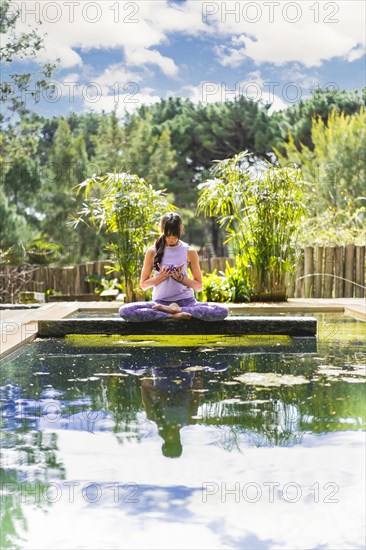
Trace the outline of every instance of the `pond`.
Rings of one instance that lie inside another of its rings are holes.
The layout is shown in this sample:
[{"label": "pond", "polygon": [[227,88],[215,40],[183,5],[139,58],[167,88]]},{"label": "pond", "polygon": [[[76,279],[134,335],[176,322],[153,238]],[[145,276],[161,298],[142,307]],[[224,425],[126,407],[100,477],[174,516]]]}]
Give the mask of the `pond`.
[{"label": "pond", "polygon": [[316,344],[312,338],[266,337],[227,338],[208,336],[205,340],[189,337],[170,338],[81,336],[35,341],[4,359],[0,372],[2,463],[1,549],[149,549],[364,548],[364,492],[365,440],[366,324],[345,316],[318,314],[319,338]]}]

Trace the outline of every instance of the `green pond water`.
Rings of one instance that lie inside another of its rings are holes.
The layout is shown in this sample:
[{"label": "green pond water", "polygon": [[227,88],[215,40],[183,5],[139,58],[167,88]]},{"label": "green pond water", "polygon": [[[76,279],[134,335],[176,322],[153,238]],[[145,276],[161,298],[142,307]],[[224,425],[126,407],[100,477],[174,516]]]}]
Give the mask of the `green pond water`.
[{"label": "green pond water", "polygon": [[319,338],[261,337],[178,337],[74,336],[63,339],[40,340],[30,343],[3,360],[0,372],[1,438],[1,549],[135,549],[298,548],[365,548],[365,440],[366,324],[342,315],[318,314]]}]

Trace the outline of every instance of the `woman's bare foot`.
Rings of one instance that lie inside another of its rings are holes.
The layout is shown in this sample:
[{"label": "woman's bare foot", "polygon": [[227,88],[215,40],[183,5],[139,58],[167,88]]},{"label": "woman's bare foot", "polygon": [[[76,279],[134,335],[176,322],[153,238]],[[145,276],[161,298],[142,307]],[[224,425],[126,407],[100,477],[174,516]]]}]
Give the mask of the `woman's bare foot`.
[{"label": "woman's bare foot", "polygon": [[187,312],[182,312],[182,311],[174,314],[172,314],[170,316],[170,318],[177,319],[190,319],[192,315]]},{"label": "woman's bare foot", "polygon": [[162,311],[167,313],[176,314],[181,312],[181,310],[180,306],[176,303],[173,303],[168,306],[163,305],[161,304],[157,304],[153,306],[152,307],[153,310]]}]

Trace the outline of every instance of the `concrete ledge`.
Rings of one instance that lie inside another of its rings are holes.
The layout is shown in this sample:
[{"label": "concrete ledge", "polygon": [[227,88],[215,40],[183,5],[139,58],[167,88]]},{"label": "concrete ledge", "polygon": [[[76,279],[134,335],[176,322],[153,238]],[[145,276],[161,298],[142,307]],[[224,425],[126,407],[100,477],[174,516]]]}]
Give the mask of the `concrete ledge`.
[{"label": "concrete ledge", "polygon": [[362,321],[366,321],[366,301],[364,304],[360,305],[349,306],[345,307],[344,313],[353,317],[358,320]]},{"label": "concrete ledge", "polygon": [[1,331],[0,350],[0,358],[4,357],[17,349],[22,345],[36,338],[38,329],[38,319],[59,319],[76,310],[75,305],[61,304],[46,304],[36,309],[24,308],[20,310],[0,310],[0,317],[1,321],[0,326]]},{"label": "concrete ledge", "polygon": [[38,320],[38,337],[62,337],[69,334],[104,334],[109,335],[113,334],[128,335],[199,335],[206,334],[229,335],[244,335],[251,334],[301,336],[317,336],[317,321],[314,317],[254,316],[233,316],[220,321],[206,322],[195,319],[185,320],[169,320],[149,322],[132,323],[119,319],[109,319],[101,318],[79,319]]}]

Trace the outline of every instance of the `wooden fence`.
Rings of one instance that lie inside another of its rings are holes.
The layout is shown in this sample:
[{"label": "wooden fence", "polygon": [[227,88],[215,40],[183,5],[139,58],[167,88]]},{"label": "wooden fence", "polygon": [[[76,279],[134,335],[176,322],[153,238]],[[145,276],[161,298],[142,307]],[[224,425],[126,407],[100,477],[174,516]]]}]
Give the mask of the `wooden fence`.
[{"label": "wooden fence", "polygon": [[[365,246],[345,245],[347,246],[313,247],[306,247],[302,252],[295,275],[288,278],[287,296],[299,298],[308,297],[318,298],[365,297]],[[233,266],[235,260],[228,258],[212,258],[208,260],[202,260],[201,265],[203,270],[210,272],[215,268],[219,271],[225,271],[226,260]]]},{"label": "wooden fence", "polygon": [[[359,297],[365,297],[365,246],[346,245],[348,246],[316,247],[307,247],[303,250],[296,274],[288,279],[288,296],[297,298],[306,297],[322,298]],[[106,276],[105,266],[113,265],[107,259],[68,267],[53,267],[33,266],[27,277],[22,279],[21,290],[44,292],[51,289],[64,295],[70,295],[93,294],[97,284],[84,281],[87,276],[96,274],[110,278],[119,277],[117,271]],[[231,266],[235,261],[231,258],[223,258],[213,257],[201,260],[202,269],[206,274],[215,270],[224,272],[227,260]],[[14,268],[7,266],[0,268],[1,287],[5,289],[11,285],[16,286]],[[1,301],[12,301],[17,297],[15,292],[9,297],[2,292]]]},{"label": "wooden fence", "polygon": [[74,294],[76,295],[92,293],[99,286],[95,283],[87,282],[85,278],[92,275],[97,275],[108,279],[121,276],[116,271],[106,275],[105,267],[114,265],[111,261],[105,260],[90,262],[67,267],[41,267],[36,270],[32,282],[35,288],[30,289],[44,293],[48,289],[52,289],[57,292],[68,295]]},{"label": "wooden fence", "polygon": [[121,274],[114,272],[106,275],[105,266],[110,266],[114,264],[107,260],[103,260],[65,267],[31,266],[27,264],[15,267],[11,266],[4,266],[0,268],[0,303],[14,303],[18,301],[19,293],[23,291],[33,291],[46,293],[49,290],[69,296],[93,295],[98,284],[85,281],[86,276],[97,275],[103,277],[112,278],[117,277]]},{"label": "wooden fence", "polygon": [[292,286],[292,293],[293,297],[336,298],[344,297],[349,298],[353,297],[360,298],[365,297],[365,246],[345,245],[347,246],[313,247],[305,247]]}]

